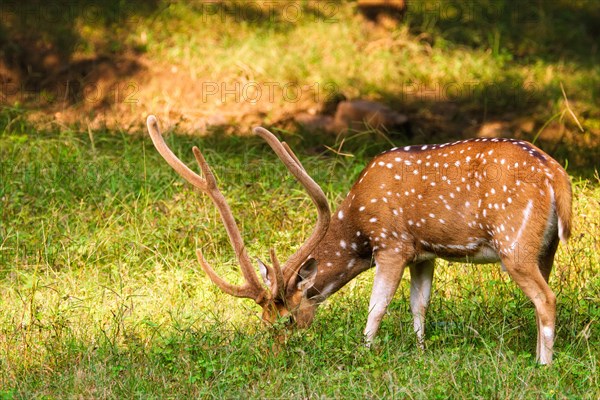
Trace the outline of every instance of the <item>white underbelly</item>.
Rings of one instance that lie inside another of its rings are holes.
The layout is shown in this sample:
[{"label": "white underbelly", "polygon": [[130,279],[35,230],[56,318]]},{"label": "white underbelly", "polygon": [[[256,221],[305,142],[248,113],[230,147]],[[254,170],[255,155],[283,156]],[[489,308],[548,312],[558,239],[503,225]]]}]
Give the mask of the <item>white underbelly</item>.
[{"label": "white underbelly", "polygon": [[483,244],[475,248],[467,246],[453,245],[429,245],[429,248],[425,251],[420,252],[415,258],[415,262],[417,262],[439,258],[449,261],[479,264],[496,263],[501,261],[501,260],[497,252],[492,248]]},{"label": "white underbelly", "polygon": [[483,246],[474,253],[472,254],[466,254],[463,256],[441,256],[439,257],[449,261],[464,262],[470,263],[479,264],[495,263],[500,262],[500,258],[497,252],[493,249],[487,246]]}]

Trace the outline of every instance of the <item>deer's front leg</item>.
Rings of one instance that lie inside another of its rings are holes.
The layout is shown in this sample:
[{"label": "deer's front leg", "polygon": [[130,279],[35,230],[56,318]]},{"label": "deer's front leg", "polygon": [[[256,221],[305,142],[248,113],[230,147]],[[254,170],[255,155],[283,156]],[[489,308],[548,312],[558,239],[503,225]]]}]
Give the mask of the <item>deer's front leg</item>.
[{"label": "deer's front leg", "polygon": [[428,260],[417,264],[412,264],[409,266],[411,275],[410,296],[410,301],[411,311],[413,315],[414,329],[417,336],[419,347],[424,348],[425,326],[425,316],[431,293],[434,268],[434,260]]},{"label": "deer's front leg", "polygon": [[378,252],[375,257],[376,265],[376,269],[373,287],[370,300],[367,324],[364,333],[366,338],[367,346],[371,345],[381,323],[381,321],[396,291],[406,265],[406,258],[394,252]]}]

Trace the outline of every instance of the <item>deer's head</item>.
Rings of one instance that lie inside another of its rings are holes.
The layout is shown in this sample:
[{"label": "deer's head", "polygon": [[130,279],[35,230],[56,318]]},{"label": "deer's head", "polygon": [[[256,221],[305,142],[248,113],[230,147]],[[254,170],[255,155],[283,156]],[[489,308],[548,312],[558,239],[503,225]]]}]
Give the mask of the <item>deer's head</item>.
[{"label": "deer's head", "polygon": [[212,281],[223,291],[233,296],[252,299],[263,308],[262,321],[272,324],[286,317],[290,323],[302,327],[308,326],[312,321],[316,306],[315,302],[307,297],[306,293],[313,285],[317,272],[317,261],[309,256],[313,250],[324,237],[330,222],[330,210],[326,197],[321,189],[306,172],[298,159],[287,144],[281,142],[271,133],[263,128],[255,128],[254,132],[266,141],[291,173],[304,187],[317,208],[317,224],[311,235],[285,263],[281,265],[274,250],[270,251],[270,264],[258,260],[258,267],[263,282],[259,279],[254,266],[246,251],[239,229],[225,198],[218,188],[215,177],[198,147],[192,149],[202,174],[201,176],[188,168],[168,147],[162,137],[155,117],[151,114],[147,119],[148,130],[155,147],[169,165],[187,181],[210,197],[219,212],[240,266],[245,282],[241,285],[234,285],[220,277],[206,260],[201,251],[197,249],[197,256],[202,268]]}]

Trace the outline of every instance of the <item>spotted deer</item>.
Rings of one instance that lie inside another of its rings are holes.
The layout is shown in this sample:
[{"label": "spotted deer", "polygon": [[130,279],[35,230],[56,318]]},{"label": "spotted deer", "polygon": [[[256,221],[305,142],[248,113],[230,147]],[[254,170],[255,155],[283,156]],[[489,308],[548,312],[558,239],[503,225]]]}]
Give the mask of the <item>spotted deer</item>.
[{"label": "spotted deer", "polygon": [[210,197],[219,211],[240,265],[246,283],[238,286],[223,280],[208,263],[198,249],[197,254],[201,267],[217,286],[230,295],[252,299],[263,308],[262,320],[270,323],[284,317],[301,328],[310,325],[318,305],[362,272],[375,266],[375,276],[364,333],[368,346],[372,343],[388,306],[398,286],[406,266],[410,269],[410,304],[417,341],[422,347],[425,333],[425,315],[431,293],[435,258],[472,263],[499,263],[534,304],[537,323],[537,361],[542,364],[551,363],[555,330],[556,299],[548,281],[559,239],[566,243],[571,231],[571,185],[567,174],[557,162],[534,145],[521,140],[492,138],[467,139],[445,144],[406,146],[389,150],[375,157],[365,168],[336,212],[332,216],[324,192],[310,177],[290,148],[262,127],[253,131],[267,142],[287,168],[304,187],[317,208],[317,221],[313,233],[282,266],[274,250],[270,250],[271,264],[257,261],[264,285],[260,281],[244,246],[239,229],[208,165],[198,148],[192,148],[203,176],[192,171],[171,152],[163,140],[155,116],[148,116],[147,126],[154,145],[163,158],[185,179]]}]

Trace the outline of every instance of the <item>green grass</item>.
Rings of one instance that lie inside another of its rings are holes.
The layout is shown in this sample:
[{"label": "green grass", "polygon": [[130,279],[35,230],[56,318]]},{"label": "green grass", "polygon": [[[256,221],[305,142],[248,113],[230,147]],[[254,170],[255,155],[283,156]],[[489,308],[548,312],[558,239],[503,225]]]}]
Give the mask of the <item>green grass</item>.
[{"label": "green grass", "polygon": [[[277,95],[269,107],[255,109],[264,124],[276,123],[334,206],[341,200],[369,158],[394,144],[462,136],[474,123],[525,118],[534,122],[534,130],[519,134],[530,141],[540,133],[539,145],[567,166],[574,184],[574,234],[568,246],[560,245],[550,283],[559,297],[554,365],[542,368],[535,364],[535,316],[530,302],[496,265],[475,266],[438,262],[427,323],[426,351],[417,349],[408,302],[409,277],[403,280],[381,328],[375,348],[367,351],[362,342],[373,272],[365,272],[326,302],[309,329],[291,333],[285,346],[276,346],[275,331],[260,324],[257,305],[223,294],[202,272],[193,254],[198,246],[223,276],[234,282],[240,279],[227,236],[209,200],[185,185],[157,154],[144,132],[129,133],[128,121],[113,130],[88,127],[85,118],[114,109],[82,110],[79,124],[67,125],[41,118],[39,109],[3,103],[0,112],[0,399],[57,398],[591,398],[600,398],[600,181],[598,173],[600,123],[597,24],[599,8],[594,0],[535,2],[478,1],[478,10],[499,7],[498,16],[456,17],[451,11],[459,2],[412,1],[405,21],[393,28],[374,27],[364,22],[351,2],[303,2],[301,19],[289,20],[275,7],[272,14],[261,14],[247,2],[212,2],[210,13],[200,2],[148,2],[135,13],[116,0],[96,10],[103,18],[85,19],[86,1],[74,2],[69,25],[42,26],[57,18],[41,18],[39,27],[26,26],[36,18],[22,19],[19,34],[39,30],[43,42],[52,41],[74,58],[144,51],[143,58],[164,68],[159,85],[142,71],[137,103],[114,114],[117,121],[142,120],[148,110],[169,121],[169,112],[191,113],[248,109],[253,105],[227,102],[221,106],[187,97],[178,104],[168,72],[173,65],[199,82],[272,82],[322,88],[321,97],[309,96],[296,105]],[[243,232],[250,256],[268,260],[268,248],[275,247],[282,258],[291,252],[310,234],[316,215],[311,202],[263,142],[244,135],[243,123],[210,130],[204,137],[187,137],[188,127],[174,119],[167,141],[177,154],[192,166],[191,146],[198,144],[214,169]],[[356,131],[343,141],[280,122],[280,115],[322,105],[328,95],[337,93],[383,101],[410,115],[413,138]],[[439,88],[452,84],[464,89],[476,84],[476,90],[447,99]],[[567,111],[560,85],[585,132],[580,132]],[[355,156],[349,157],[318,151],[324,144]],[[4,21],[0,27],[0,42],[14,33]],[[54,118],[54,108],[40,110]],[[138,77],[121,75],[122,83]]]},{"label": "green grass", "polygon": [[[600,182],[596,179],[575,180],[575,235],[567,248],[561,245],[551,283],[559,295],[555,365],[543,369],[534,363],[535,330],[534,313],[530,303],[498,267],[440,263],[437,271],[427,328],[426,351],[417,350],[408,305],[408,279],[404,279],[382,327],[376,347],[369,352],[362,344],[372,272],[359,277],[321,307],[312,328],[291,334],[287,344],[276,351],[273,331],[260,325],[257,305],[221,293],[200,270],[192,253],[200,246],[223,274],[233,280],[239,279],[225,233],[208,200],[180,182],[145,137],[98,130],[86,136],[67,130],[36,131],[20,121],[20,111],[4,111],[4,122],[13,121],[0,136],[0,389],[0,398],[240,398],[290,397],[365,398],[398,397],[423,398],[471,397],[490,398],[594,398],[599,395],[600,321],[600,259],[598,252]],[[266,258],[269,246],[276,246],[281,254],[289,254],[309,232],[314,219],[314,207],[265,146],[254,138],[222,136],[217,131],[213,137],[197,138],[170,135],[167,141],[189,163],[193,143],[203,148],[243,229],[250,254]],[[340,200],[369,155],[357,151],[354,158],[307,156],[298,152],[306,167],[322,183],[333,204]],[[372,149],[386,146],[374,139]]]}]

